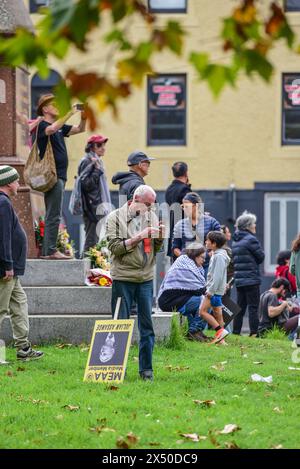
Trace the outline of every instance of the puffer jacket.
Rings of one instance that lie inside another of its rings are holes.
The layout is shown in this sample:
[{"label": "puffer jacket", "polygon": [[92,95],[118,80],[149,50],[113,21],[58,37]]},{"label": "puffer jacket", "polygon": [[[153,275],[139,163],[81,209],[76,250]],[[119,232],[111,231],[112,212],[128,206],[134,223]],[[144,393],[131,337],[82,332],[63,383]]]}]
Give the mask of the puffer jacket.
[{"label": "puffer jacket", "polygon": [[240,287],[259,285],[261,281],[259,266],[264,260],[265,256],[264,252],[260,243],[256,237],[252,233],[247,230],[243,231],[237,230],[233,236],[232,250],[234,266],[234,272],[235,284],[237,288]]}]

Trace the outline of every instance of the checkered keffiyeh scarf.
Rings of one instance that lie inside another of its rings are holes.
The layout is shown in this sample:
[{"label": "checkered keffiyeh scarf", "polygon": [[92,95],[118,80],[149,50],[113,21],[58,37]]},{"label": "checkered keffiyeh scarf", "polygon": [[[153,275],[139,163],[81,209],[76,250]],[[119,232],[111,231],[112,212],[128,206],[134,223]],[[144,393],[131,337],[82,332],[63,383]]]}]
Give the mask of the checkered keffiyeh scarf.
[{"label": "checkered keffiyeh scarf", "polygon": [[165,278],[160,288],[158,296],[159,296],[166,290],[172,290],[176,289],[185,290],[197,290],[201,289],[205,287],[205,283],[204,270],[202,267],[198,267],[195,262],[186,255],[181,255],[172,265],[170,269],[167,273]]}]

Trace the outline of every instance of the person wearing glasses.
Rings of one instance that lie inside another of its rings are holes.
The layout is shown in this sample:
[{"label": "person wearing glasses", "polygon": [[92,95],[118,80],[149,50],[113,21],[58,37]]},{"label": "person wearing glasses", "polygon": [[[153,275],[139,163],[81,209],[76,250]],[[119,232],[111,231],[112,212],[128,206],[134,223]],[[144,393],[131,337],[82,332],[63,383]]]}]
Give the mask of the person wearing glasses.
[{"label": "person wearing glasses", "polygon": [[90,247],[94,247],[97,243],[99,239],[99,233],[97,233],[97,225],[100,219],[107,214],[105,210],[106,204],[111,204],[110,194],[104,168],[103,157],[105,154],[108,138],[102,135],[92,135],[88,140],[85,150],[86,154],[79,164],[78,175],[81,179],[82,198],[83,208],[83,218],[85,230],[85,241],[83,253],[87,252]]},{"label": "person wearing glasses", "polygon": [[165,277],[158,293],[158,305],[162,311],[177,311],[188,318],[188,332],[186,338],[189,340],[203,342],[210,340],[202,333],[203,329],[207,326],[207,322],[200,318],[199,313],[199,309],[206,290],[204,285],[206,284],[203,266],[206,257],[204,245],[195,242],[190,244],[188,248],[185,250],[185,254],[180,256],[172,265]]},{"label": "person wearing glasses", "polygon": [[120,205],[122,205],[126,200],[132,200],[134,192],[140,185],[145,185],[144,177],[148,175],[149,170],[151,161],[156,159],[155,158],[147,156],[144,152],[140,151],[134,151],[128,156],[127,163],[130,171],[122,172],[117,172],[112,178],[112,183],[116,185],[119,184],[119,193],[124,199]]},{"label": "person wearing glasses", "polygon": [[153,279],[157,252],[161,249],[164,239],[164,227],[157,217],[153,209],[155,204],[156,193],[150,186],[142,185],[135,190],[132,200],[127,202],[120,208],[110,213],[107,218],[106,227],[106,237],[108,241],[108,247],[111,253],[111,276],[113,280],[112,289],[112,314],[114,315],[118,298],[122,297],[118,319],[129,319],[132,305],[135,299],[137,306],[138,326],[140,335],[139,352],[139,372],[142,380],[153,380],[152,354],[155,340],[155,336],[152,321]]}]

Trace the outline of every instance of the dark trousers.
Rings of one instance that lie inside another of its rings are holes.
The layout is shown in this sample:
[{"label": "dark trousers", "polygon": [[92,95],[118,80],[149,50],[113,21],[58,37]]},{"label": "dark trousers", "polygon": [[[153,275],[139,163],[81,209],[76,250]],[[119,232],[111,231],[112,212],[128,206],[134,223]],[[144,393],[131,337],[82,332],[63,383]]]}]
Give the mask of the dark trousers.
[{"label": "dark trousers", "polygon": [[243,320],[247,307],[248,307],[250,334],[257,334],[258,324],[259,324],[258,313],[258,309],[260,298],[260,289],[259,285],[251,285],[253,286],[237,287],[237,304],[241,307],[241,311],[235,316],[233,323],[233,334],[240,334],[242,328]]},{"label": "dark trousers", "polygon": [[90,247],[94,247],[98,242],[99,241],[99,237],[96,232],[96,229],[98,222],[91,221],[85,214],[83,214],[83,218],[85,231],[85,242],[83,252],[83,256],[84,258],[84,253],[88,251]]},{"label": "dark trousers", "polygon": [[61,221],[62,209],[63,197],[65,184],[65,180],[59,179],[52,189],[44,194],[45,207],[46,211],[45,216],[45,226],[43,244],[42,254],[46,256],[50,255],[57,251],[56,247],[60,221]]},{"label": "dark trousers", "polygon": [[140,337],[139,348],[139,371],[140,373],[147,370],[153,370],[152,365],[152,355],[154,346],[155,338],[151,315],[152,313],[153,286],[153,280],[139,283],[114,280],[112,287],[112,315],[114,315],[118,296],[122,298],[118,319],[129,319],[132,304],[135,299],[137,306],[138,325]]}]

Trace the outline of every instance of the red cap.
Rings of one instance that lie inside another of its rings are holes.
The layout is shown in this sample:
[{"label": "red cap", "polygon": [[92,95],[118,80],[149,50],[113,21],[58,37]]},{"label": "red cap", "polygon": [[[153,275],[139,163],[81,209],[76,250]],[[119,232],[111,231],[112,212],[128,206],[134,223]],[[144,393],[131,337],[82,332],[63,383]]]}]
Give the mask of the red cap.
[{"label": "red cap", "polygon": [[108,138],[102,135],[93,135],[88,139],[87,143],[89,144],[94,143],[103,143],[108,141]]}]

